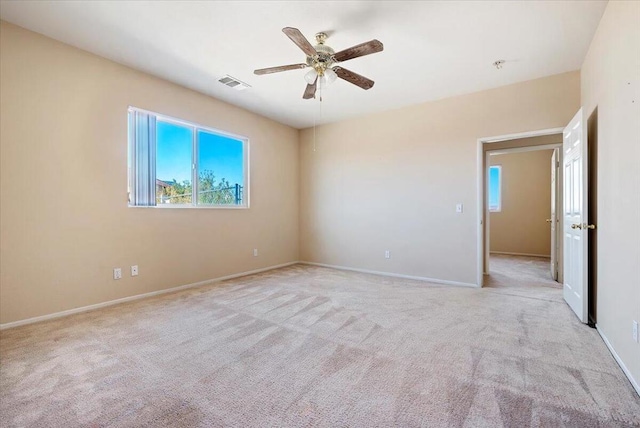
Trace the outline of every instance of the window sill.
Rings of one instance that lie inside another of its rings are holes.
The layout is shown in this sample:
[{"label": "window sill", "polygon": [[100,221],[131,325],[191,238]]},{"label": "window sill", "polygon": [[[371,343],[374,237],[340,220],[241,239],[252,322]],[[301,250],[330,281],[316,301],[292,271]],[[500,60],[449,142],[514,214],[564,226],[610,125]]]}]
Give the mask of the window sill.
[{"label": "window sill", "polygon": [[151,206],[140,206],[128,205],[129,208],[157,209],[170,209],[168,210],[177,209],[211,209],[234,210],[240,210],[249,209],[249,206],[244,205],[240,206],[209,205],[202,205],[198,206],[188,205],[181,205],[173,204],[175,205],[166,204],[161,205]]}]

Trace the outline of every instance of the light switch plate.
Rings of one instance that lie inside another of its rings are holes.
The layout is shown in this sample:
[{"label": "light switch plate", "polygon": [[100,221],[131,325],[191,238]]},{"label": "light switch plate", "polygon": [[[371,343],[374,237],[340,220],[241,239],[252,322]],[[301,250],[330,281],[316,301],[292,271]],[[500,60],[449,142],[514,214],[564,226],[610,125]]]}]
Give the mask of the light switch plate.
[{"label": "light switch plate", "polygon": [[462,213],[463,211],[463,205],[462,203],[458,203],[457,205],[456,203],[456,213]]}]

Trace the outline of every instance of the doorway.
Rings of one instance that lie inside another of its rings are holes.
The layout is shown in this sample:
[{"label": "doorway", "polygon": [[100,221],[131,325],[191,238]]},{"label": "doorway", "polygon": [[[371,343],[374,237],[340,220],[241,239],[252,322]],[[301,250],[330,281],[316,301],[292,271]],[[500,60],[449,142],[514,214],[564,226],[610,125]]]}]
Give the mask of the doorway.
[{"label": "doorway", "polygon": [[[485,285],[485,275],[490,274],[490,224],[491,220],[487,187],[489,179],[489,151],[510,148],[513,143],[518,147],[556,145],[557,141],[533,141],[537,139],[554,138],[562,132],[562,147],[560,157],[556,159],[562,168],[554,174],[562,183],[559,187],[562,192],[556,204],[561,214],[555,212],[548,221],[555,225],[561,236],[553,235],[560,248],[554,247],[551,257],[561,255],[562,259],[557,262],[559,280],[562,285],[563,299],[582,323],[593,326],[597,321],[597,292],[597,275],[595,271],[597,254],[596,234],[597,224],[597,156],[597,108],[589,118],[586,118],[581,107],[566,127],[495,137],[478,139],[478,249],[477,282],[479,286]],[[553,261],[550,265],[552,277],[555,273]],[[518,138],[526,140],[515,143]]]},{"label": "doorway", "polygon": [[538,138],[533,142],[544,143],[555,139],[556,143],[529,146],[531,139],[517,139],[509,142],[512,147],[504,149],[496,149],[491,146],[486,147],[487,180],[486,187],[487,199],[486,230],[488,271],[484,284],[493,287],[551,287],[559,291],[561,286],[557,281],[561,273],[559,266],[561,237],[557,235],[559,219],[555,208],[560,205],[561,189],[558,183],[562,135],[556,134],[543,139]]},{"label": "doorway", "polygon": [[555,134],[542,138],[526,138],[507,141],[508,148],[498,148],[494,145],[485,146],[487,176],[486,189],[486,209],[487,273],[484,286],[493,287],[524,288],[528,291],[549,292],[557,301],[561,299],[561,286],[557,281],[559,273],[560,244],[563,240],[557,234],[559,230],[556,226],[559,221],[555,208],[561,204],[561,189],[559,181],[559,159],[562,155],[560,148],[562,141],[562,134]]},{"label": "doorway", "polygon": [[[491,178],[489,174],[492,161],[491,157],[516,153],[538,152],[546,150],[549,154],[562,145],[562,128],[553,129],[481,139],[478,140],[478,184],[478,216],[479,220],[478,235],[478,284],[483,286],[491,271],[491,216],[496,207],[496,201],[492,199],[490,208],[488,184]],[[546,278],[550,280],[553,270],[550,263],[550,243],[545,251],[516,251],[512,248],[507,250],[493,249],[494,255],[499,262],[496,266],[500,269],[510,259],[515,262],[514,257],[537,257],[543,260],[530,261],[532,272],[542,271],[532,266],[541,266],[541,261],[547,265],[548,274]],[[504,235],[508,238],[511,231],[526,227],[527,222],[519,221],[517,213],[510,225],[506,227]],[[548,212],[538,219],[547,230],[546,237],[551,237],[550,223],[545,221],[551,216],[550,207]],[[558,276],[562,281],[562,263],[556,260],[556,267],[559,268]],[[546,171],[551,181],[551,159],[549,158]],[[501,210],[505,209],[504,198],[497,201]],[[504,190],[504,176],[502,176],[500,186]],[[562,254],[562,250],[554,252],[557,256]],[[561,246],[562,239],[555,239]],[[513,205],[513,201],[506,201],[508,205]],[[561,156],[561,150],[559,150],[556,156]],[[546,259],[538,256],[547,256]],[[560,173],[555,177],[561,177]],[[500,173],[505,174],[503,169]]]}]

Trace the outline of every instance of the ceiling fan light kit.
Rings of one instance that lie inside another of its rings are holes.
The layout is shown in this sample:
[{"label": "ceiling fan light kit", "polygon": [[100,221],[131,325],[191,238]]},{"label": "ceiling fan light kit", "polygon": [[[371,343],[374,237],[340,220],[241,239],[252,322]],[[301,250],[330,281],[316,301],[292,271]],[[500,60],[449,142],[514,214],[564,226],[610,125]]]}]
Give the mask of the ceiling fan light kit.
[{"label": "ceiling fan light kit", "polygon": [[255,70],[253,74],[260,75],[311,67],[311,70],[304,75],[307,86],[303,95],[304,99],[315,98],[316,90],[322,89],[335,81],[338,77],[363,89],[367,90],[374,86],[374,81],[336,65],[336,63],[382,51],[384,45],[376,39],[352,47],[336,53],[332,48],[325,44],[328,34],[321,32],[315,35],[316,43],[313,47],[297,28],[286,27],[282,30],[306,55],[306,60],[304,64],[294,64]]}]

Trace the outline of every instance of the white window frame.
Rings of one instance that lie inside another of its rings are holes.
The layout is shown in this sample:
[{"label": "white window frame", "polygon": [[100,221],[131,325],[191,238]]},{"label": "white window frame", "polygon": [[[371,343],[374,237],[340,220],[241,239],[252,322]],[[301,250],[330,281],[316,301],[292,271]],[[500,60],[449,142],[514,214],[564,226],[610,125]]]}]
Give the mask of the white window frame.
[{"label": "white window frame", "polygon": [[[249,175],[250,163],[249,148],[250,146],[248,137],[223,131],[210,127],[197,124],[192,122],[136,107],[129,106],[127,110],[127,115],[133,111],[140,112],[155,116],[157,121],[166,122],[185,127],[191,128],[192,132],[192,172],[191,176],[192,184],[192,202],[189,204],[158,204],[151,206],[133,205],[129,202],[128,206],[132,208],[192,209],[246,209],[250,208],[250,173]],[[242,204],[236,205],[197,204],[198,173],[199,169],[198,160],[198,131],[200,130],[217,135],[234,139],[243,142],[243,191]],[[129,168],[128,172],[129,176],[128,178],[129,192],[131,191],[131,174],[134,172]],[[129,140],[128,145],[128,157],[130,157],[131,143]]]},{"label": "white window frame", "polygon": [[[502,206],[502,196],[503,192],[502,185],[502,165],[490,165],[488,171],[487,183],[489,183],[489,186],[487,186],[487,206],[490,212],[501,212]],[[491,175],[491,168],[497,168],[499,172],[498,175],[498,204],[497,208],[492,208],[490,202],[490,195],[491,189],[490,185],[491,181],[490,179]]]}]

